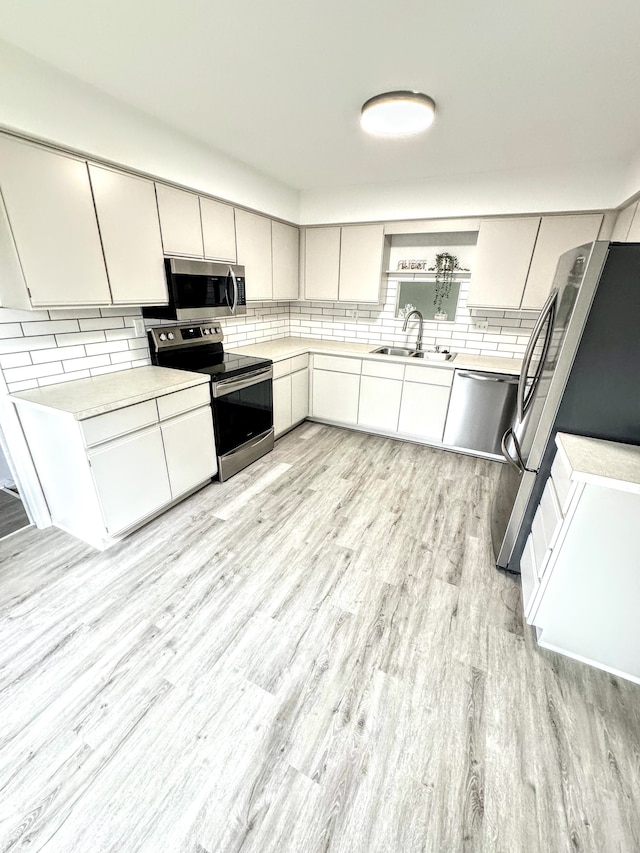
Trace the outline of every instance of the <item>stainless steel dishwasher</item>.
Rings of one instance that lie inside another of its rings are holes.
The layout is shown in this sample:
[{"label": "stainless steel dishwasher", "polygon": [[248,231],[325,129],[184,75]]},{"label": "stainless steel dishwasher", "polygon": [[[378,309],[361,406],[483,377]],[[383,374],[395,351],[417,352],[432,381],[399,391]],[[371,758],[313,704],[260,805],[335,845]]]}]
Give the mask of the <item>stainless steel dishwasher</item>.
[{"label": "stainless steel dishwasher", "polygon": [[515,413],[518,377],[514,375],[462,370],[456,370],[453,383],[443,440],[446,445],[502,456],[501,439],[511,424]]}]

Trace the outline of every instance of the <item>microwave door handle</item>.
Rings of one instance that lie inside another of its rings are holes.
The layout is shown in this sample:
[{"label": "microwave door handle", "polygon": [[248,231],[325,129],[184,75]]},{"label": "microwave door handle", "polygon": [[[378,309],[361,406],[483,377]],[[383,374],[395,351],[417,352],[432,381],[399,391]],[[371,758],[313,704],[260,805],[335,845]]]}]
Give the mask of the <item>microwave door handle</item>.
[{"label": "microwave door handle", "polygon": [[233,305],[231,308],[231,313],[235,315],[238,301],[238,286],[236,276],[232,266],[229,266],[229,272],[232,278],[234,295]]},{"label": "microwave door handle", "polygon": [[527,396],[527,387],[528,373],[540,333],[548,316],[549,320],[543,351],[541,355],[540,364],[544,361],[549,346],[555,312],[555,306],[558,290],[554,288],[543,306],[527,345],[523,361],[517,392],[517,415],[520,422],[522,422],[530,401],[535,391],[535,386],[539,378],[540,370],[538,370],[529,394]]}]

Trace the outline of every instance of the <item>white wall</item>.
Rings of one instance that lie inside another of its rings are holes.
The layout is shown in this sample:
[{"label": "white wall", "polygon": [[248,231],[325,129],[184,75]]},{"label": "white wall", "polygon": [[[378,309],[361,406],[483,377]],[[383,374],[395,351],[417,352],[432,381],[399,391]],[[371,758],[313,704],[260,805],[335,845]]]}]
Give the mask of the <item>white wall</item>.
[{"label": "white wall", "polygon": [[299,196],[298,192],[232,159],[162,123],[0,40],[0,121],[3,126],[176,182],[283,219],[297,221],[299,217]]},{"label": "white wall", "polygon": [[[459,175],[394,184],[383,184],[311,189],[303,190],[300,197],[300,220],[302,224],[432,218],[552,212],[600,210],[617,207],[630,193],[625,192],[629,182],[628,167],[618,163],[606,162],[562,169],[487,173],[480,175]],[[635,187],[640,186],[640,159]]]}]

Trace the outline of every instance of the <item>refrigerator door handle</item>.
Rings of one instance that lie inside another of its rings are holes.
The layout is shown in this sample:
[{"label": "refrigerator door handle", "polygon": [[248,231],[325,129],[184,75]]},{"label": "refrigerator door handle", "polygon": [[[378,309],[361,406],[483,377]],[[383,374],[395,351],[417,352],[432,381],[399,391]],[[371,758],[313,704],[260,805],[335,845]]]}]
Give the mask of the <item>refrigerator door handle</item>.
[{"label": "refrigerator door handle", "polygon": [[[520,446],[518,440],[513,432],[513,428],[509,428],[504,434],[502,439],[501,448],[506,461],[520,473],[524,472],[526,468],[521,452]],[[517,458],[515,460],[509,451],[507,443],[509,438],[511,438],[513,442]]]},{"label": "refrigerator door handle", "polygon": [[[537,320],[526,348],[518,386],[517,399],[517,419],[522,422],[535,393],[535,388],[540,378],[546,356],[549,348],[555,315],[556,304],[558,293],[558,289],[554,287],[544,305]],[[527,385],[528,373],[541,330],[543,329],[548,319],[545,338],[537,370],[528,394],[527,393]]]}]

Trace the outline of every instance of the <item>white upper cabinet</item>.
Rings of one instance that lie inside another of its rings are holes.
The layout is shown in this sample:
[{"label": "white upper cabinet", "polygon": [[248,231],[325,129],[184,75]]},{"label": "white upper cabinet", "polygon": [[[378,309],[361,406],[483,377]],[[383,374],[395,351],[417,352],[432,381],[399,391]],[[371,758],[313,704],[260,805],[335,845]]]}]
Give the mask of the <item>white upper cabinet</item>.
[{"label": "white upper cabinet", "polygon": [[340,254],[339,293],[339,301],[379,303],[384,241],[384,225],[342,226]]},{"label": "white upper cabinet", "polygon": [[113,302],[117,304],[160,304],[168,301],[164,268],[163,253],[154,186],[153,182],[89,163],[89,171]]},{"label": "white upper cabinet", "polygon": [[195,194],[156,182],[157,199],[164,254],[169,255],[182,255],[200,258],[204,257],[203,241],[200,211],[200,198]]},{"label": "white upper cabinet", "polygon": [[1,296],[3,304],[21,308],[75,305],[111,304],[111,298],[86,162],[4,136],[0,140],[0,186],[8,219],[2,219],[5,229],[10,222],[11,238],[5,232],[1,241],[5,254],[12,237],[29,293],[15,291]]},{"label": "white upper cabinet", "polygon": [[565,251],[597,239],[603,220],[602,214],[584,215],[551,216],[485,220],[480,225],[476,256],[472,272],[467,305],[473,307],[524,310],[537,310],[541,308],[550,291],[559,258]]},{"label": "white upper cabinet", "polygon": [[340,253],[341,233],[341,227],[306,228],[304,235],[305,246],[304,261],[304,293],[306,299],[337,301],[339,292]]},{"label": "white upper cabinet", "polygon": [[271,300],[273,296],[272,263],[271,220],[265,217],[242,210],[236,209],[235,214],[238,263],[245,266],[245,279],[247,300]]},{"label": "white upper cabinet", "polygon": [[522,298],[540,223],[540,217],[483,220],[480,225],[476,254],[471,277],[467,304],[471,307],[502,308],[520,309]]},{"label": "white upper cabinet", "polygon": [[200,208],[204,253],[204,257],[208,259],[228,261],[235,264],[237,258],[234,208],[221,202],[206,198],[200,197]]},{"label": "white upper cabinet", "polygon": [[521,304],[521,309],[541,309],[550,291],[559,258],[566,251],[597,239],[603,219],[602,213],[593,215],[557,216],[542,217]]},{"label": "white upper cabinet", "polygon": [[299,296],[299,228],[272,220],[272,260],[273,282],[273,300],[297,300]]},{"label": "white upper cabinet", "polygon": [[311,300],[379,303],[384,241],[384,225],[355,225],[350,226],[331,226],[306,229],[304,237],[305,249],[304,258],[305,298]]}]

